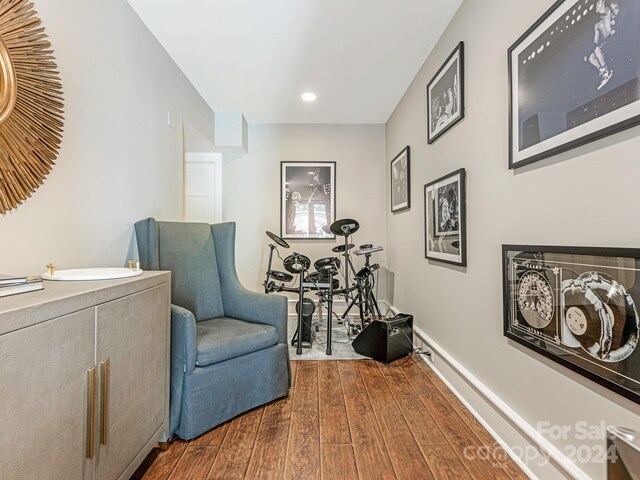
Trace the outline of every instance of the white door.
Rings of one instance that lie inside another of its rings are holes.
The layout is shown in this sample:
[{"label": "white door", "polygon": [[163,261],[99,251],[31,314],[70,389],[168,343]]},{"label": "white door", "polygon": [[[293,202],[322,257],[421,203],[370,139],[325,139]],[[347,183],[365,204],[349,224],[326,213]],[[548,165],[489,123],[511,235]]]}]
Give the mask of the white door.
[{"label": "white door", "polygon": [[211,163],[196,163],[186,162],[184,175],[185,201],[185,221],[196,222],[214,223],[216,220],[216,202],[215,187],[216,183],[215,174],[215,164]]}]

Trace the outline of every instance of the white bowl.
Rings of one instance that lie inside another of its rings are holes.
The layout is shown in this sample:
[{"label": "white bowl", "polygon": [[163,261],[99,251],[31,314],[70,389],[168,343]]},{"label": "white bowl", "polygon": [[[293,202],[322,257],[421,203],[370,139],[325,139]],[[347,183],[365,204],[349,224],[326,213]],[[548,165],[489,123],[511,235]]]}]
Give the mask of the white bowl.
[{"label": "white bowl", "polygon": [[54,276],[44,272],[41,276],[43,280],[64,281],[77,281],[100,280],[104,280],[124,278],[138,276],[142,274],[143,270],[139,269],[137,270],[126,268],[85,268],[81,269],[56,270]]}]

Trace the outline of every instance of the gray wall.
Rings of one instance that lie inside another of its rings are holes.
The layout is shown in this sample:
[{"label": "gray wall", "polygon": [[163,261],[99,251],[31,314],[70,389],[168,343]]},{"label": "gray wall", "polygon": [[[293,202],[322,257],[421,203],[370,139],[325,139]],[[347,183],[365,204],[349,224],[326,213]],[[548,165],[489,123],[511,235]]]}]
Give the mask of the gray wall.
[{"label": "gray wall", "polygon": [[[638,127],[514,173],[507,169],[507,87],[506,48],[544,12],[551,2],[512,2],[505,0],[466,0],[385,126],[375,125],[250,125],[250,154],[224,158],[224,219],[238,222],[237,258],[240,277],[249,288],[258,289],[267,264],[266,230],[279,231],[279,161],[337,161],[337,215],[359,219],[362,226],[354,242],[383,244],[387,250],[375,260],[386,264],[395,276],[394,303],[397,308],[414,314],[418,325],[534,427],[540,421],[569,426],[578,422],[620,424],[640,428],[638,406],[509,342],[502,335],[502,313],[500,247],[502,243],[622,246],[636,246],[640,231],[635,208],[640,196],[636,183],[640,172]],[[3,273],[39,273],[47,262],[55,262],[60,268],[124,264],[130,244],[133,221],[151,215],[164,219],[182,218],[182,118],[212,141],[212,112],[125,1],[38,0],[37,7],[53,43],[65,91],[65,134],[58,163],[44,184],[25,204],[0,219],[0,268]],[[422,185],[460,167],[467,168],[468,234],[468,269],[450,267],[424,259]],[[467,118],[430,147],[425,144],[425,85],[460,39],[466,43]],[[407,143],[412,147],[412,209],[406,213],[390,215],[388,163]],[[296,249],[315,259],[330,255],[335,242],[297,242],[283,256]],[[586,473],[603,479],[603,465],[582,465]],[[176,129],[166,127],[167,110],[172,110]],[[574,440],[552,440],[561,449]]]},{"label": "gray wall", "polygon": [[[388,263],[395,276],[395,307],[415,314],[416,324],[535,428],[538,420],[574,427],[577,422],[617,424],[640,428],[640,408],[635,404],[531,352],[508,342],[502,334],[501,251],[502,243],[637,247],[640,233],[637,208],[640,198],[638,152],[640,148],[640,129],[633,129],[539,163],[515,173],[508,169],[507,101],[508,97],[507,49],[553,2],[516,2],[504,0],[466,0],[409,88],[386,125],[386,162],[406,145],[411,145],[412,205],[410,212],[394,215],[387,213]],[[424,260],[423,185],[461,167],[467,169],[468,268],[464,269]],[[426,85],[459,41],[465,41],[466,73],[466,118],[432,145],[426,145]],[[604,478],[604,465],[584,464],[580,467],[594,478]],[[571,438],[551,441],[559,448],[582,443]]]},{"label": "gray wall", "polygon": [[[223,219],[237,222],[237,262],[239,277],[249,289],[260,289],[268,263],[269,250],[267,246],[271,242],[265,234],[266,229],[280,235],[280,161],[336,161],[336,218],[355,218],[362,226],[353,238],[355,245],[367,243],[384,245],[385,195],[382,185],[385,177],[384,154],[384,125],[297,125],[249,124],[249,154],[225,157],[223,163]],[[313,261],[323,257],[335,256],[331,249],[345,240],[343,236],[334,241],[290,240],[291,250],[279,249],[283,258],[295,251],[305,254]],[[283,270],[281,262],[276,257],[273,269]],[[384,252],[372,260],[383,264]]]},{"label": "gray wall", "polygon": [[[21,206],[0,219],[0,272],[17,274],[44,272],[46,263],[53,262],[61,268],[124,265],[132,236],[132,223],[149,215],[164,219],[180,219],[182,214],[182,118],[186,119],[211,141],[213,134],[213,113],[160,45],[125,1],[40,0],[35,4],[53,45],[64,89],[66,121],[62,148],[55,167],[40,189]],[[171,109],[176,129],[167,127],[167,113]]]}]

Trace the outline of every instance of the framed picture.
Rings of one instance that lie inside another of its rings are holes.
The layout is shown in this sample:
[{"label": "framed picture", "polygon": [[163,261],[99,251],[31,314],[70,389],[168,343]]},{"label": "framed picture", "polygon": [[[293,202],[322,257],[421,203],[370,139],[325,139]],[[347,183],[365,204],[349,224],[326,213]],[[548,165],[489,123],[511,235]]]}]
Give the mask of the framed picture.
[{"label": "framed picture", "polygon": [[425,214],[425,258],[463,266],[466,266],[466,227],[465,170],[461,169],[427,184],[424,188]]},{"label": "framed picture", "polygon": [[504,332],[505,336],[640,404],[640,351],[637,347],[640,330],[638,311],[640,296],[640,249],[503,245]]},{"label": "framed picture", "polygon": [[509,79],[509,168],[517,168],[620,131],[640,123],[640,2],[632,0],[564,0],[555,3],[508,51]]},{"label": "framed picture", "polygon": [[391,162],[391,212],[396,213],[410,208],[410,147],[406,146]]},{"label": "framed picture", "polygon": [[431,144],[464,117],[464,43],[460,42],[428,84],[427,89],[427,143]]},{"label": "framed picture", "polygon": [[335,201],[336,162],[281,162],[281,237],[287,239],[332,239],[336,237],[330,232],[329,227],[335,220]]}]

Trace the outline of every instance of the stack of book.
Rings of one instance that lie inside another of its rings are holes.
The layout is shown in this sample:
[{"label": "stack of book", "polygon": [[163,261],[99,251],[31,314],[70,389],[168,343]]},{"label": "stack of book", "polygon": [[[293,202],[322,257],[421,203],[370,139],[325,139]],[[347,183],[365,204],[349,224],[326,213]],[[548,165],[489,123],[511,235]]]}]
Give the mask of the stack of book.
[{"label": "stack of book", "polygon": [[43,289],[43,283],[41,278],[37,276],[23,277],[18,276],[0,275],[0,297],[29,292]]}]

